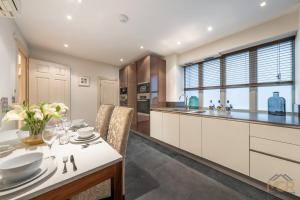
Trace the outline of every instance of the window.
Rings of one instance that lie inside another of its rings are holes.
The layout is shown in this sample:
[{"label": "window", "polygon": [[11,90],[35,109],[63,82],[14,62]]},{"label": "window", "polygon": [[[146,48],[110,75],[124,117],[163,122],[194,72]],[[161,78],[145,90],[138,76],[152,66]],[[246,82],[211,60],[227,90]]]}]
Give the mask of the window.
[{"label": "window", "polygon": [[279,94],[280,96],[285,98],[286,102],[286,112],[292,112],[293,98],[292,86],[290,85],[286,86],[278,86],[260,87],[258,89],[258,94],[257,92],[258,100],[258,110],[261,111],[267,111],[268,109],[268,98],[272,96],[273,94],[273,92],[279,92]]},{"label": "window", "polygon": [[187,89],[194,88],[198,88],[199,86],[199,69],[198,64],[194,65],[193,65],[185,67],[185,88]]},{"label": "window", "polygon": [[292,71],[293,73],[293,41],[288,41],[276,44],[275,44],[257,49],[257,83],[269,83],[287,81],[293,81]]},{"label": "window", "polygon": [[212,100],[213,104],[218,105],[218,101],[220,100],[220,89],[212,89],[210,90],[204,90],[203,93],[203,107],[208,108],[210,104],[210,100]]},{"label": "window", "polygon": [[[295,37],[290,37],[284,39],[253,47],[220,56],[219,58],[203,61],[195,65],[185,67],[185,92],[190,96],[203,94],[196,97],[201,97],[200,102],[203,102],[203,107],[208,107],[211,99],[216,106],[223,95],[227,98],[222,100],[221,104],[225,104],[228,99],[232,105],[234,109],[251,110],[267,111],[267,99],[271,97],[273,92],[278,91],[282,97],[286,98],[286,112],[293,112],[294,93],[293,93],[295,65]],[[250,89],[258,99],[250,98]]]},{"label": "window", "polygon": [[202,70],[203,76],[202,75],[203,83],[202,87],[207,87],[220,86],[220,59],[216,59],[212,60],[203,62],[202,66]]},{"label": "window", "polygon": [[232,85],[249,84],[249,67],[250,69],[249,62],[249,53],[248,51],[246,52],[240,53],[228,56],[225,57],[226,80],[226,85]]},{"label": "window", "polygon": [[234,88],[226,89],[226,101],[229,100],[230,104],[234,105],[233,106],[233,109],[238,109],[249,110],[249,91],[249,87],[245,88]]}]

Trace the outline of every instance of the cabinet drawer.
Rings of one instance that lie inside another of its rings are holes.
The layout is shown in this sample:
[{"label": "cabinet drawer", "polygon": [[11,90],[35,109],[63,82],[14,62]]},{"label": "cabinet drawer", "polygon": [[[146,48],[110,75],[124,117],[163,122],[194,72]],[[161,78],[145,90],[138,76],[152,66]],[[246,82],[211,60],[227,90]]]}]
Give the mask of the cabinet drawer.
[{"label": "cabinet drawer", "polygon": [[268,139],[297,145],[300,145],[300,129],[286,128],[273,126],[254,124],[250,124],[250,135],[253,136]]},{"label": "cabinet drawer", "polygon": [[250,140],[250,149],[253,150],[265,153],[284,158],[290,160],[300,162],[300,146],[292,144],[291,144],[265,139],[253,137],[251,137]]},{"label": "cabinet drawer", "polygon": [[300,195],[300,164],[295,163],[280,159],[262,154],[254,152],[250,152],[250,176],[267,184],[269,184],[269,187],[278,184],[282,186],[281,188],[288,192],[295,192],[294,194],[298,196]]}]

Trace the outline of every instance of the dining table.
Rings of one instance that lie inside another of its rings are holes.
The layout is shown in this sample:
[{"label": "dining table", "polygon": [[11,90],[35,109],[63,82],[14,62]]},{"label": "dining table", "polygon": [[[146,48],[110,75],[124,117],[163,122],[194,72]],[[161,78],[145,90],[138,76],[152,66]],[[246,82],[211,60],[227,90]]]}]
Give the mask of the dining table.
[{"label": "dining table", "polygon": [[[21,190],[8,194],[0,191],[0,199],[4,200],[8,199],[19,200],[33,199],[37,200],[58,199],[69,199],[73,196],[78,194],[108,179],[111,179],[111,198],[117,200],[123,199],[123,178],[122,165],[123,159],[121,155],[105,141],[101,138],[98,139],[98,143],[90,145],[83,149],[81,144],[76,144],[70,143],[62,145],[59,144],[58,139],[53,143],[51,153],[52,157],[46,157],[47,153],[49,156],[49,149],[47,145],[43,144],[35,146],[28,146],[21,143],[16,134],[17,130],[9,130],[7,131],[0,132],[0,145],[11,145],[16,149],[4,157],[0,157],[0,160],[5,159],[24,154],[34,152],[43,152],[45,156],[45,159],[52,159],[51,162],[56,164],[56,169],[44,179]],[[64,164],[62,158],[68,156],[67,169],[68,169],[67,173],[63,173]],[[73,166],[70,160],[70,155],[73,155],[77,166],[77,170],[73,170]]]}]

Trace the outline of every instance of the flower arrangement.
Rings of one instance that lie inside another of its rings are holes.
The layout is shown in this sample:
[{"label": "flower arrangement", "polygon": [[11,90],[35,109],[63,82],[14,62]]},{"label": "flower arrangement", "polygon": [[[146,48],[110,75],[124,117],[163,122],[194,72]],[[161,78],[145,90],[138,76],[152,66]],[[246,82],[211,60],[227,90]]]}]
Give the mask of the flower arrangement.
[{"label": "flower arrangement", "polygon": [[37,104],[31,105],[24,103],[21,105],[13,105],[12,110],[8,111],[2,120],[3,122],[14,121],[24,121],[24,125],[21,129],[21,130],[30,132],[30,135],[35,136],[41,134],[45,128],[46,124],[52,119],[59,119],[63,117],[66,113],[68,109],[68,107],[62,103],[54,103],[50,104],[43,102]]}]

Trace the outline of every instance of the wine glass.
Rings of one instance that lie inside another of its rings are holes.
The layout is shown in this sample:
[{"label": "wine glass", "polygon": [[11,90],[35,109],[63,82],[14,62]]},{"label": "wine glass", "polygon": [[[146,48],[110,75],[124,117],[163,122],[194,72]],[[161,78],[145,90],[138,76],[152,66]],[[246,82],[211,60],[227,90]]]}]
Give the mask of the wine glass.
[{"label": "wine glass", "polygon": [[59,141],[61,145],[69,143],[69,130],[71,127],[71,121],[66,118],[62,119],[62,128],[64,131],[60,136]]},{"label": "wine glass", "polygon": [[54,157],[55,159],[55,156],[51,155],[51,152],[52,146],[57,137],[57,132],[53,126],[48,126],[50,127],[46,127],[42,134],[42,138],[43,140],[47,145],[49,149],[49,156],[47,157]]}]

